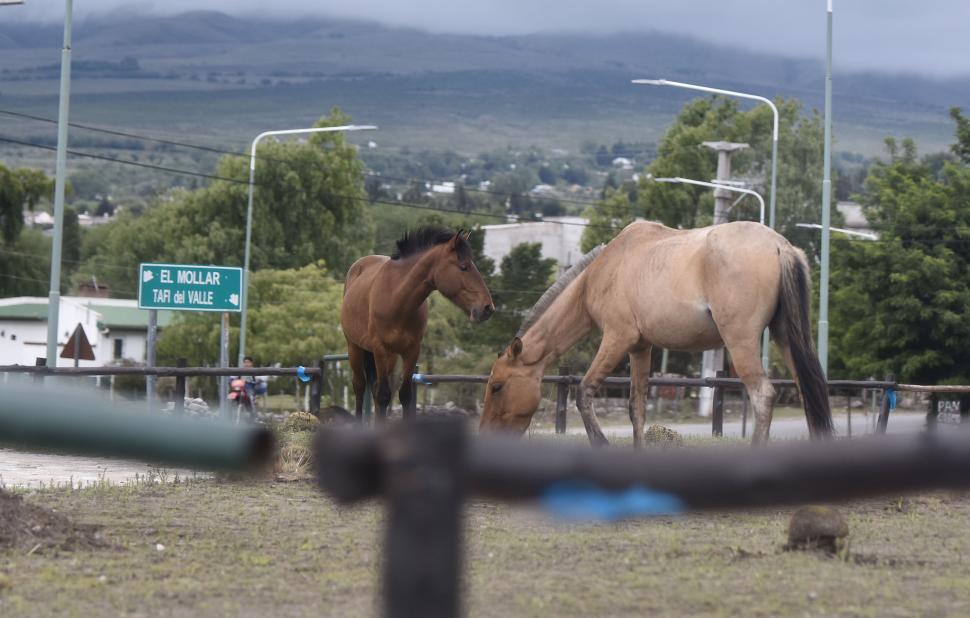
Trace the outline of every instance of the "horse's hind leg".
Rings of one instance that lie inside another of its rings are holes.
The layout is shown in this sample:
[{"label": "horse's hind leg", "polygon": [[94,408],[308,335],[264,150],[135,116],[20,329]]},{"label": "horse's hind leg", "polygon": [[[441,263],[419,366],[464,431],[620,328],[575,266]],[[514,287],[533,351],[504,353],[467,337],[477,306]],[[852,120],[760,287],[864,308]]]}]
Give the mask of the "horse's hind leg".
[{"label": "horse's hind leg", "polygon": [[629,404],[629,413],[633,429],[634,447],[643,447],[644,437],[644,429],[646,413],[646,404],[648,396],[652,348],[648,347],[630,352],[630,363],[631,385]]},{"label": "horse's hind leg", "polygon": [[756,335],[741,342],[725,340],[726,346],[730,353],[735,368],[746,389],[754,411],[755,420],[752,443],[756,445],[766,443],[768,439],[770,426],[772,418],[775,390],[765,373],[760,359],[760,342]]}]

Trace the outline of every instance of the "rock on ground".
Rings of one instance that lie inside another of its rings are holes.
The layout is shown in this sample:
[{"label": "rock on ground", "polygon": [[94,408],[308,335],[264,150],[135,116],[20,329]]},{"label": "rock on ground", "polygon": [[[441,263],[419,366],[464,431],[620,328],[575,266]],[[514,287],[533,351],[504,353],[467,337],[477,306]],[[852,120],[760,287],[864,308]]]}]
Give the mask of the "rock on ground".
[{"label": "rock on ground", "polygon": [[647,445],[672,446],[683,446],[683,439],[679,433],[671,429],[664,426],[655,424],[650,426],[645,433],[645,441]]},{"label": "rock on ground", "polygon": [[789,524],[788,541],[786,548],[791,550],[804,549],[818,549],[833,553],[838,552],[842,541],[849,533],[848,525],[845,519],[839,511],[832,507],[815,505],[801,508],[794,513]]}]

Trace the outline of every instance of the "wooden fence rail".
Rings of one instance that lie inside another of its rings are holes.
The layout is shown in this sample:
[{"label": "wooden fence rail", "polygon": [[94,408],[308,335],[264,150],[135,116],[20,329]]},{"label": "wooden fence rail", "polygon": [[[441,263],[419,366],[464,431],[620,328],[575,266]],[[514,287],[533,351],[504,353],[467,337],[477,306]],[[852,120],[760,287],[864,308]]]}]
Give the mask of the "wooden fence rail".
[{"label": "wooden fence rail", "polygon": [[818,442],[783,443],[756,449],[734,448],[639,450],[615,448],[592,449],[584,445],[468,435],[460,422],[421,418],[413,423],[393,425],[383,432],[327,430],[319,433],[315,445],[315,463],[320,487],[341,502],[351,503],[377,496],[387,500],[383,580],[383,614],[391,618],[416,617],[446,618],[461,615],[462,508],[468,498],[479,496],[514,501],[548,501],[553,491],[560,507],[564,499],[582,508],[584,501],[622,500],[623,492],[632,491],[664,505],[663,512],[698,511],[803,504],[930,489],[970,489],[970,432],[965,430]]},{"label": "wooden fence rail", "polygon": [[[188,367],[181,358],[177,367],[68,367],[48,368],[42,362],[35,366],[0,366],[0,373],[32,373],[37,380],[47,376],[112,376],[123,375],[146,376],[172,376],[176,378],[176,410],[180,413],[185,392],[185,378],[192,377],[256,376],[296,376],[301,369],[296,367],[256,367],[250,368]],[[889,380],[829,380],[828,389],[856,389],[882,391],[883,395],[876,427],[879,433],[885,433],[890,413],[888,390],[942,394],[970,394],[970,385],[924,385],[902,384]],[[726,390],[743,391],[743,384],[739,378],[724,377],[722,371],[716,377],[690,378],[652,377],[649,383],[653,387],[714,388],[714,407],[712,417],[712,434],[718,436],[723,434],[723,395]],[[567,367],[559,367],[559,375],[547,375],[542,378],[543,383],[556,385],[556,433],[565,433],[569,387],[579,385],[583,376],[570,374]],[[310,367],[302,367],[303,374],[311,379],[309,390],[309,412],[319,414],[328,363],[348,360],[346,354],[324,355]],[[416,386],[460,383],[485,384],[489,376],[468,374],[423,374],[416,381]],[[629,377],[611,376],[604,380],[604,386],[630,386]],[[786,379],[773,379],[772,384],[777,387],[794,387],[796,382]],[[930,397],[931,412],[927,418],[932,418],[935,413],[938,397]],[[851,415],[851,399],[846,413]]]}]

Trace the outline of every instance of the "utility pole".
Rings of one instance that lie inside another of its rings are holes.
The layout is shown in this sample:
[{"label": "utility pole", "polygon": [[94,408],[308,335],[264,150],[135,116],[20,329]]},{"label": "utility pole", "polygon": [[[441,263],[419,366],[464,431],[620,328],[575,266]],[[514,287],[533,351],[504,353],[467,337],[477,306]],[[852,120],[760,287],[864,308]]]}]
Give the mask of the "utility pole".
[{"label": "utility pole", "polygon": [[61,269],[61,257],[63,230],[64,199],[66,176],[66,153],[68,126],[71,70],[71,44],[72,0],[65,0],[64,32],[60,84],[58,128],[54,205],[54,223],[51,256],[51,271],[48,304],[47,331],[47,367],[51,368],[56,367],[58,355],[57,350]]},{"label": "utility pole", "polygon": [[833,5],[832,0],[828,0],[827,5],[826,71],[825,88],[823,167],[822,199],[821,246],[818,325],[818,356],[823,373],[827,376],[828,342],[829,268],[830,246],[831,193],[832,90],[832,47]]},{"label": "utility pole", "polygon": [[[702,145],[716,151],[718,156],[716,183],[723,184],[730,181],[731,173],[731,157],[738,151],[748,148],[748,143],[716,142],[703,142]],[[724,370],[724,348],[719,348],[714,350],[707,350],[703,352],[702,361],[702,378],[714,377],[717,371]],[[731,204],[732,192],[718,187],[714,192],[715,201],[714,220],[715,225],[727,222]],[[711,416],[713,409],[713,389],[707,388],[701,388],[699,404],[699,415],[706,417]]]}]

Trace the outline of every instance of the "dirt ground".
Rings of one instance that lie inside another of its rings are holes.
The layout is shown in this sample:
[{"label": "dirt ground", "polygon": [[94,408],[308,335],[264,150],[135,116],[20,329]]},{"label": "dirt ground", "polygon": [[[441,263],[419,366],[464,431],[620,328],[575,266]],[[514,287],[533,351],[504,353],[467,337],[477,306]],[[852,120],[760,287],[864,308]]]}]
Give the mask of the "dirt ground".
[{"label": "dirt ground", "polygon": [[[469,616],[731,616],[735,615],[970,616],[970,572],[963,557],[970,553],[970,495],[936,494],[855,502],[842,508],[850,524],[850,550],[841,558],[783,551],[789,510],[667,517],[613,524],[562,524],[534,510],[473,501],[468,507],[465,599]],[[52,508],[82,526],[95,526],[103,543],[32,552],[23,544],[0,548],[0,616],[91,615],[170,616],[376,616],[382,513],[378,502],[352,508],[338,507],[307,482],[228,482],[211,479],[170,484],[97,485],[82,489],[46,489],[25,494],[26,504]]]}]

